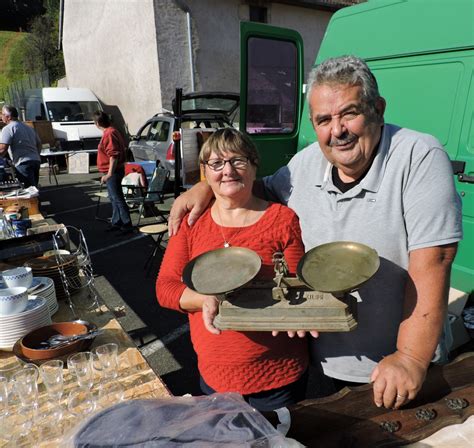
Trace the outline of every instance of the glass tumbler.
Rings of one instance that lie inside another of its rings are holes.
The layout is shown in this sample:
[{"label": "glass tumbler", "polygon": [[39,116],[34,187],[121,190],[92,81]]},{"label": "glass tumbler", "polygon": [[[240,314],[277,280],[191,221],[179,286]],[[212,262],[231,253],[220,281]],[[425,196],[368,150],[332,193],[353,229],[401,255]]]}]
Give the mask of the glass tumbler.
[{"label": "glass tumbler", "polygon": [[38,386],[37,382],[38,378],[38,369],[35,367],[27,367],[21,370],[20,370],[13,375],[12,379],[14,384],[14,388],[21,402],[22,406],[32,406],[36,408],[38,405]]},{"label": "glass tumbler", "polygon": [[80,387],[86,389],[92,389],[94,382],[93,355],[91,352],[81,352],[73,355],[69,357],[67,363],[69,368],[74,374]]},{"label": "glass tumbler", "polygon": [[41,376],[49,397],[54,400],[57,401],[61,400],[64,391],[63,378],[63,369],[64,365],[63,361],[59,360],[51,360],[42,364],[40,367]]},{"label": "glass tumbler", "polygon": [[118,345],[115,343],[108,343],[99,346],[95,349],[95,353],[97,357],[104,377],[108,379],[113,379],[117,378],[118,374],[119,367],[118,362]]}]

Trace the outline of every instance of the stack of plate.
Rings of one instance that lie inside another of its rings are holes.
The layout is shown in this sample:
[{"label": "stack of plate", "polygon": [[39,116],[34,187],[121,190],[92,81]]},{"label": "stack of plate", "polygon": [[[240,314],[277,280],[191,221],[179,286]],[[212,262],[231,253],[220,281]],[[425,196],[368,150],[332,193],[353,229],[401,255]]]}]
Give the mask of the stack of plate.
[{"label": "stack of plate", "polygon": [[58,311],[59,307],[56,296],[55,286],[53,280],[47,277],[34,277],[33,282],[31,286],[28,291],[30,294],[34,294],[41,297],[45,298],[50,312],[51,317],[53,315]]},{"label": "stack of plate", "polygon": [[72,278],[78,278],[79,275],[76,256],[72,255],[62,255],[61,258],[62,259],[61,264],[58,264],[55,256],[34,258],[26,262],[24,266],[31,266],[34,277],[47,277],[52,279],[54,283],[57,300],[63,300],[67,298],[67,295],[64,287],[59,268],[61,267],[67,277]]},{"label": "stack of plate", "polygon": [[51,318],[46,299],[30,294],[27,306],[22,312],[10,315],[0,315],[0,350],[6,350],[11,351],[16,341],[31,331],[42,326],[51,324]]}]

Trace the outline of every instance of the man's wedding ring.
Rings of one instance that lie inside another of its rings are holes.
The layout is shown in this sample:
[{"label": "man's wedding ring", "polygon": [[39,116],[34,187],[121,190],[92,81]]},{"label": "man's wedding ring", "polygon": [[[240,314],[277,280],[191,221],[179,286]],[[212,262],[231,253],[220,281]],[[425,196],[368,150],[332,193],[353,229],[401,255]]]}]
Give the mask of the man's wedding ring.
[{"label": "man's wedding ring", "polygon": [[397,399],[406,399],[407,397],[408,396],[404,396],[402,395],[398,394],[396,395]]}]

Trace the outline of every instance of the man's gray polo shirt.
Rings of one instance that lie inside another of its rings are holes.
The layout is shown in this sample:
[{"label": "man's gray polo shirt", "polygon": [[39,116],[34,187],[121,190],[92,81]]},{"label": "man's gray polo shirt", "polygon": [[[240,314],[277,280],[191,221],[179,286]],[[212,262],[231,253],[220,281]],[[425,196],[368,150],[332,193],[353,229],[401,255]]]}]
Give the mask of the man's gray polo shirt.
[{"label": "man's gray polo shirt", "polygon": [[35,130],[23,123],[16,120],[11,122],[1,130],[0,143],[6,144],[10,145],[8,150],[15,167],[27,161],[40,161],[40,156],[37,148],[37,144],[41,144],[40,140]]},{"label": "man's gray polo shirt", "polygon": [[358,329],[348,333],[324,333],[312,344],[314,360],[321,361],[326,374],[332,377],[352,382],[368,382],[373,368],[383,357],[395,351],[398,329],[401,319],[409,251],[456,242],[462,238],[461,201],[455,190],[450,161],[441,144],[432,136],[385,124],[377,153],[369,171],[360,183],[345,193],[341,193],[332,181],[331,171],[332,165],[326,160],[316,142],[294,156],[289,164],[264,180],[268,191],[295,211],[299,217],[306,251],[320,244],[336,241],[353,241],[363,243],[377,250],[382,264],[376,275],[358,291],[361,301],[358,308]]}]

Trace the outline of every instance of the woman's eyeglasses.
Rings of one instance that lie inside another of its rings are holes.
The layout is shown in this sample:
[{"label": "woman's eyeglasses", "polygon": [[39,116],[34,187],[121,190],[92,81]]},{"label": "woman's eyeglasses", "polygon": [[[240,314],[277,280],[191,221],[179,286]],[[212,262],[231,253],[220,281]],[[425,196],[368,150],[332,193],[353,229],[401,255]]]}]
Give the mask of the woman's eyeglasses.
[{"label": "woman's eyeglasses", "polygon": [[211,159],[201,162],[208,166],[211,170],[216,171],[220,171],[224,169],[226,163],[228,163],[235,169],[244,169],[248,167],[249,161],[249,157],[235,157],[227,160],[225,159]]}]

